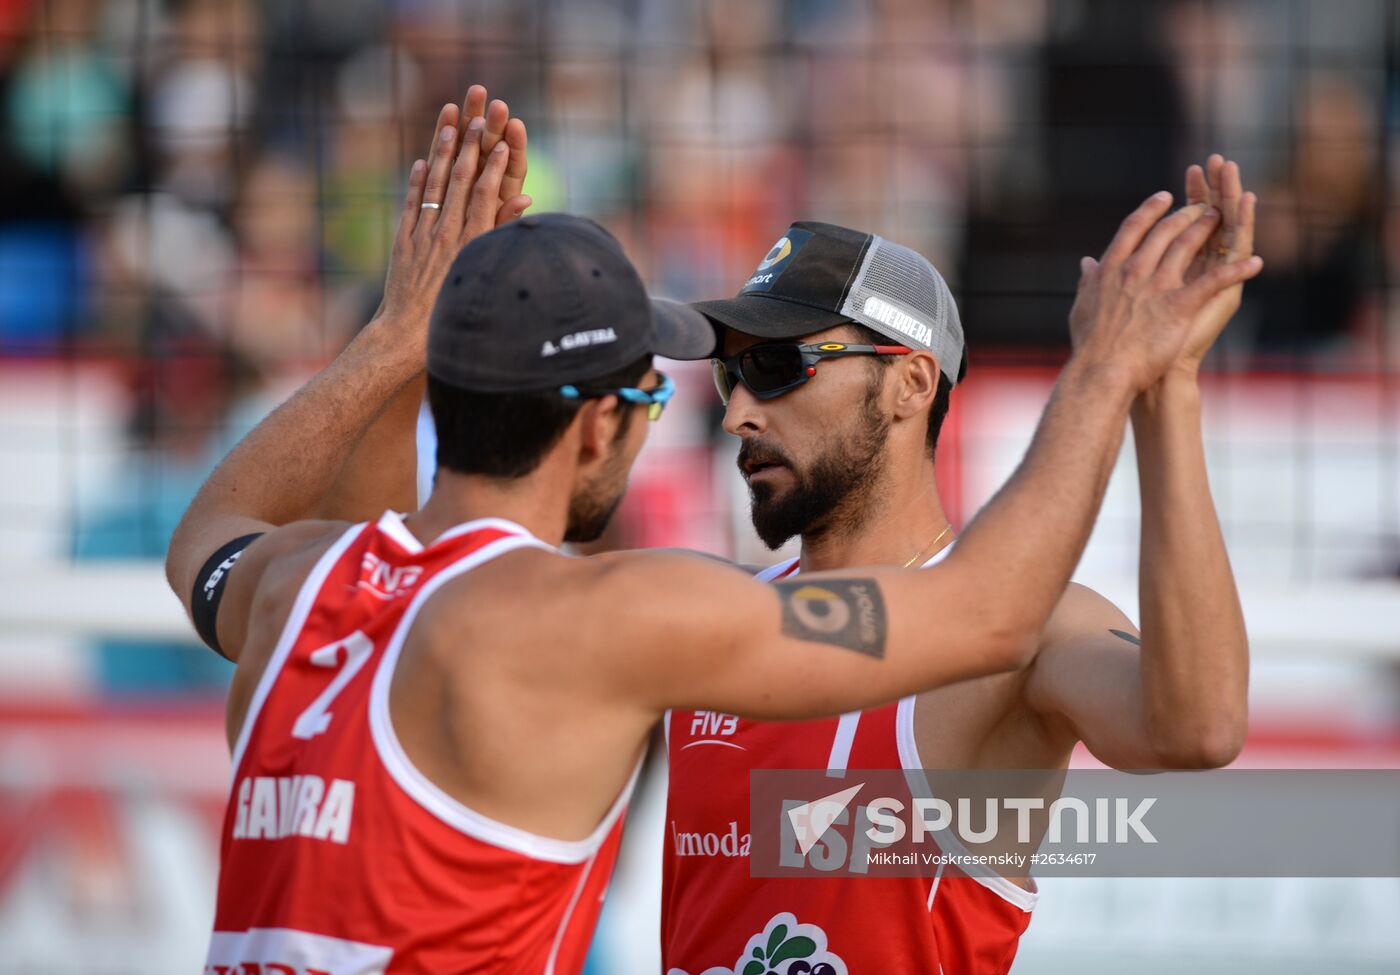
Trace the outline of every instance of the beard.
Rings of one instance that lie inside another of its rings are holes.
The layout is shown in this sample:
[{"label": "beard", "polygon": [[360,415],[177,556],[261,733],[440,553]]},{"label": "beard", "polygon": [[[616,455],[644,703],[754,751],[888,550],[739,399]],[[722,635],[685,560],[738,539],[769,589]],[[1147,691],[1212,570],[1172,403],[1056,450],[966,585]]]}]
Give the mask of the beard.
[{"label": "beard", "polygon": [[757,535],[769,549],[776,549],[795,536],[813,536],[838,527],[849,530],[863,521],[872,488],[885,465],[885,449],[892,420],[878,408],[878,387],[871,386],[851,432],[832,439],[832,446],[802,471],[779,447],[756,439],[745,440],[739,453],[739,464],[768,463],[786,466],[796,483],[781,494],[765,481],[751,485],[751,519]]},{"label": "beard", "polygon": [[596,479],[585,485],[570,501],[564,541],[571,543],[589,543],[597,540],[602,536],[625,496],[630,465],[619,450]]}]

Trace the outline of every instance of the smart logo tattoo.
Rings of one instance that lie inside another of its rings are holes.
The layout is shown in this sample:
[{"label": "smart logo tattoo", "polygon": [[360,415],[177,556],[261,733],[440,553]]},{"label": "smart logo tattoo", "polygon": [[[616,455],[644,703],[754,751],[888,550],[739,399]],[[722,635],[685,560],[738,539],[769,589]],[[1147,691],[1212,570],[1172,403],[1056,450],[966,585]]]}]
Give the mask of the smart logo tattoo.
[{"label": "smart logo tattoo", "polygon": [[818,584],[794,580],[775,583],[783,608],[782,628],[785,635],[801,640],[837,646],[878,658],[884,658],[887,632],[887,617],[882,595],[877,583],[869,578],[824,579]]}]

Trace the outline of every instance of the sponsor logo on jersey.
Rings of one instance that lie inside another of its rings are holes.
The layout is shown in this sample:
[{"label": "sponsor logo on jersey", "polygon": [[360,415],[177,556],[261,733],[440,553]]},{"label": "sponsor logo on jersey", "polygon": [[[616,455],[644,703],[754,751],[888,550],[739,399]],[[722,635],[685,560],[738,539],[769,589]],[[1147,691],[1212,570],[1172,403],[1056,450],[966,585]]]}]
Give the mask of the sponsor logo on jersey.
[{"label": "sponsor logo on jersey", "polygon": [[357,587],[383,601],[389,601],[409,594],[424,572],[423,567],[414,565],[406,566],[392,566],[373,553],[366,552],[362,561],[361,571],[366,577],[357,582]]},{"label": "sponsor logo on jersey", "polygon": [[[714,745],[743,750],[748,749],[731,741],[722,740],[722,737],[732,736],[738,729],[738,717],[730,714],[701,710],[692,713],[690,734],[702,736],[682,746],[680,750],[705,745]],[[702,737],[704,736],[723,736],[721,737]]]},{"label": "sponsor logo on jersey", "polygon": [[750,855],[751,836],[747,833],[739,834],[737,821],[730,821],[728,831],[724,833],[704,832],[683,832],[678,830],[677,825],[673,819],[671,825],[675,855],[679,857],[709,857],[744,858]]},{"label": "sponsor logo on jersey", "polygon": [[586,330],[563,336],[557,343],[547,340],[542,344],[541,357],[550,357],[560,353],[603,344],[609,344],[617,341],[617,335],[612,327]]},{"label": "sponsor logo on jersey", "polygon": [[[775,915],[765,926],[764,930],[749,939],[732,968],[714,967],[705,970],[699,975],[849,975],[845,962],[829,949],[827,935],[819,925],[799,923],[791,912],[784,912]],[[671,968],[666,975],[689,975],[683,969]]]},{"label": "sponsor logo on jersey", "polygon": [[344,844],[348,843],[353,815],[355,787],[353,781],[332,779],[328,788],[321,776],[312,775],[243,777],[238,787],[236,812],[232,838],[236,840],[275,840],[298,836]]},{"label": "sponsor logo on jersey", "polygon": [[358,975],[382,975],[394,959],[391,947],[352,941],[288,928],[255,927],[244,931],[213,931],[204,971],[206,975],[333,975],[352,971]]},{"label": "sponsor logo on jersey", "polygon": [[866,301],[863,308],[864,314],[905,335],[923,346],[930,346],[933,338],[933,329],[920,320],[879,297],[871,296]]}]

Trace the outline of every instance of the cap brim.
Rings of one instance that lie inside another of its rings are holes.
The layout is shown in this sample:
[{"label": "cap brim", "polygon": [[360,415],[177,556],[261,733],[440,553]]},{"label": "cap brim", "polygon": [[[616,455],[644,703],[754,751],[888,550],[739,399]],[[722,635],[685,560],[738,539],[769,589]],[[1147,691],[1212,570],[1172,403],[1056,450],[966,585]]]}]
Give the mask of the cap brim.
[{"label": "cap brim", "polygon": [[850,322],[849,316],[791,301],[759,295],[743,295],[733,298],[692,303],[691,307],[718,325],[751,336],[770,339],[797,338]]},{"label": "cap brim", "polygon": [[654,354],[677,360],[694,360],[710,358],[717,348],[717,333],[710,320],[687,304],[672,300],[651,298],[655,331]]}]

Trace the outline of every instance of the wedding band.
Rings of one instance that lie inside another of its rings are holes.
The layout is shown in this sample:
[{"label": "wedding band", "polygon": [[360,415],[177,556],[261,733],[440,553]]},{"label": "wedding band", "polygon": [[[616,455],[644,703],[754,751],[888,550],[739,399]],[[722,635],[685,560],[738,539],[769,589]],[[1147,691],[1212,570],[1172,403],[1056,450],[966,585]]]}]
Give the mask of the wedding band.
[{"label": "wedding band", "polygon": [[420,205],[420,209],[432,209],[437,210],[442,208],[440,203],[430,203],[423,203]]}]

